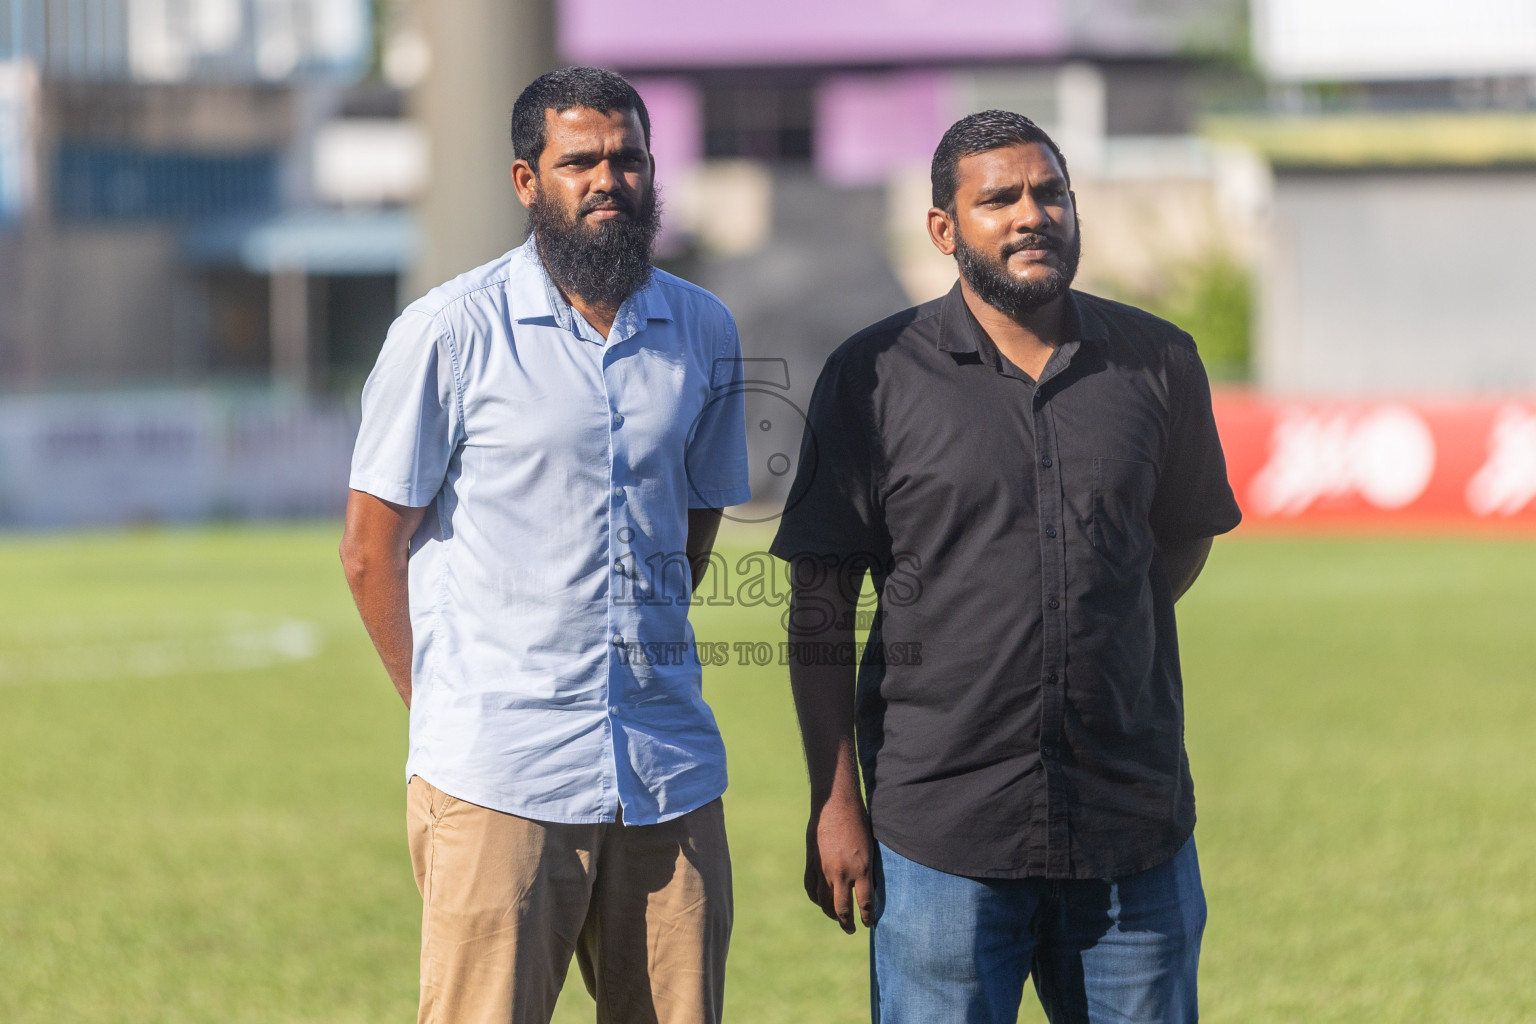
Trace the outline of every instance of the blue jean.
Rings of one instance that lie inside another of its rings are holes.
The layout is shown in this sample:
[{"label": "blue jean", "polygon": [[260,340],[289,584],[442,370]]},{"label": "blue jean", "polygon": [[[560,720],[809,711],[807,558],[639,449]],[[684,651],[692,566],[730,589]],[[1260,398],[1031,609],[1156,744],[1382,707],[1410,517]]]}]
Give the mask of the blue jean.
[{"label": "blue jean", "polygon": [[987,880],[949,874],[915,863],[880,843],[875,883],[875,923],[871,936],[873,1020],[880,1024],[1012,1024],[1017,1020],[1025,978],[1031,975],[1050,1024],[1193,1024],[1198,1018],[1196,975],[1206,909],[1194,842],[1191,838],[1170,861],[1146,871],[1110,880]]}]

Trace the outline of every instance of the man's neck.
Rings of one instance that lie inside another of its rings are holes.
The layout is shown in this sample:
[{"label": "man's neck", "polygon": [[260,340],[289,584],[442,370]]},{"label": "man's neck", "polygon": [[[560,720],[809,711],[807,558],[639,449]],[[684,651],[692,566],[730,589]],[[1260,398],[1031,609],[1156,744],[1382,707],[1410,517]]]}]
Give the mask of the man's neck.
[{"label": "man's neck", "polygon": [[962,277],[961,288],[963,297],[972,314],[1005,358],[1033,379],[1038,381],[1052,353],[1066,340],[1067,314],[1067,297],[1065,293],[1043,306],[1018,316],[1006,314],[982,300]]},{"label": "man's neck", "polygon": [[566,291],[557,284],[557,288],[576,312],[584,318],[605,340],[611,332],[612,326],[622,302],[613,304],[590,302],[582,297]]}]

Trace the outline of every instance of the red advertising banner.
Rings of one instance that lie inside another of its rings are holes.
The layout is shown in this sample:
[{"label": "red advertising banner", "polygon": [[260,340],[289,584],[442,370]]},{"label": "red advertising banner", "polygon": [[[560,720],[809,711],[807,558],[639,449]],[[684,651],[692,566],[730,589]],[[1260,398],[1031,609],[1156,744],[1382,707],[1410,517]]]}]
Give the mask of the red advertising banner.
[{"label": "red advertising banner", "polygon": [[1241,392],[1217,392],[1215,410],[1231,482],[1244,513],[1245,527],[1281,526],[1382,529],[1501,529],[1536,532],[1536,398],[1504,401],[1453,402],[1370,400],[1339,401],[1274,399]]}]

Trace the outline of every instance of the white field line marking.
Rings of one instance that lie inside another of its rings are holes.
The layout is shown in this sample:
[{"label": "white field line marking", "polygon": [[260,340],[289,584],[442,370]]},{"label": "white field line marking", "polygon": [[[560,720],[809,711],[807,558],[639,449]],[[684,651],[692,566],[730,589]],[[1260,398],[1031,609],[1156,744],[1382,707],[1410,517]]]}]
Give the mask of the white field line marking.
[{"label": "white field line marking", "polygon": [[110,640],[93,639],[93,632],[87,624],[69,641],[56,630],[43,631],[43,644],[21,645],[17,636],[8,637],[0,652],[0,685],[85,682],[127,678],[152,678],[175,675],[242,671],[310,660],[318,656],[324,648],[322,632],[316,624],[304,619],[231,615],[212,623],[169,622],[135,624],[138,628],[126,631],[120,622],[102,622],[98,637],[104,633]]}]

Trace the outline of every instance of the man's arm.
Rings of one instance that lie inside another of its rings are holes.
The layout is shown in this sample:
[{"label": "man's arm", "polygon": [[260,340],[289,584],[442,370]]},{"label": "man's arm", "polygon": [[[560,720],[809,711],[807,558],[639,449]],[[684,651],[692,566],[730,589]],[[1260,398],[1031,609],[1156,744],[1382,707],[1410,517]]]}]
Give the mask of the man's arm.
[{"label": "man's arm", "polygon": [[393,684],[408,708],[411,703],[411,674],[413,642],[409,611],[407,561],[409,541],[422,520],[427,507],[413,507],[396,504],[355,489],[349,492],[344,533],[339,552],[349,586],[364,624]]},{"label": "man's arm", "polygon": [[1175,601],[1179,600],[1191,588],[1206,564],[1214,539],[1206,537],[1193,540],[1170,543],[1158,543],[1157,548],[1165,571],[1169,579]]},{"label": "man's arm", "polygon": [[[874,845],[860,787],[855,749],[854,704],[856,670],[849,660],[834,655],[854,642],[852,619],[862,574],[828,572],[825,567],[797,564],[792,579],[812,581],[793,588],[789,623],[790,679],[810,779],[811,807],[807,831],[806,894],[848,933],[854,933],[853,905],[857,903],[860,920],[869,927],[873,908],[872,872]],[[823,649],[833,656],[814,656]]]},{"label": "man's arm", "polygon": [[709,565],[709,560],[724,510],[708,508],[699,509],[689,508],[687,522],[686,555],[690,569],[692,592],[697,592]]}]

